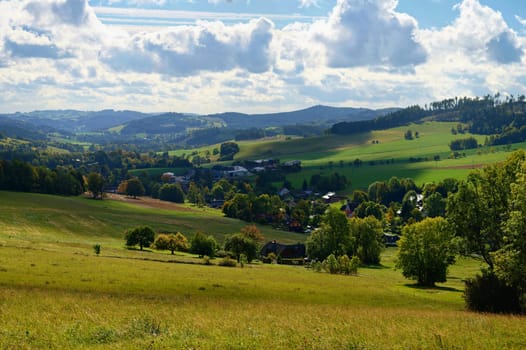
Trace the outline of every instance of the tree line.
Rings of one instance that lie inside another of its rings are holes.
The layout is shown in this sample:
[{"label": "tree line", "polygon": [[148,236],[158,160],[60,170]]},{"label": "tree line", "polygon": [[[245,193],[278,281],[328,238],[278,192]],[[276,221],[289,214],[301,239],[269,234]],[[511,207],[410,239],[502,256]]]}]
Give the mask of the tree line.
[{"label": "tree line", "polygon": [[330,133],[343,135],[387,129],[421,121],[425,117],[432,117],[438,121],[457,121],[467,125],[466,130],[474,134],[494,135],[487,140],[487,145],[499,145],[526,140],[526,134],[523,129],[526,124],[526,98],[523,94],[517,97],[508,94],[503,100],[500,94],[488,95],[482,97],[457,97],[431,103],[422,107],[417,105],[408,107],[403,109],[372,120],[352,122],[343,122],[335,124],[330,128]]}]

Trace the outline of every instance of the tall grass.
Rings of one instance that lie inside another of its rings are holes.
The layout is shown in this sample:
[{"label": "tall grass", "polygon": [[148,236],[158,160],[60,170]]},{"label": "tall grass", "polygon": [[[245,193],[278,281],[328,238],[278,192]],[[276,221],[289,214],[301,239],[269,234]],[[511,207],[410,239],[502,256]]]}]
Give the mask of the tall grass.
[{"label": "tall grass", "polygon": [[453,271],[453,280],[436,289],[417,289],[408,284],[392,266],[388,250],[384,267],[374,269],[361,269],[358,277],[338,276],[313,272],[302,267],[259,265],[236,269],[213,266],[161,263],[154,261],[76,254],[67,250],[57,251],[3,247],[0,251],[0,324],[0,347],[5,348],[96,348],[121,349],[164,348],[225,349],[303,348],[307,349],[478,349],[521,349],[526,343],[526,319],[518,317],[475,314],[464,311],[461,295],[461,278],[477,264],[466,260]]},{"label": "tall grass", "polygon": [[[434,289],[418,289],[393,268],[396,249],[389,248],[382,255],[382,266],[359,269],[358,277],[317,273],[303,267],[254,264],[239,268],[201,265],[196,257],[124,249],[119,234],[121,227],[143,220],[160,226],[181,220],[180,213],[162,213],[117,202],[0,192],[0,349],[91,349],[292,349],[523,349],[526,344],[526,319],[522,317],[475,314],[465,311],[462,297],[463,279],[472,276],[480,267],[476,260],[462,259],[452,267],[447,282]],[[101,255],[96,255],[91,247],[95,243],[101,243]],[[205,212],[200,220],[213,220]]]}]

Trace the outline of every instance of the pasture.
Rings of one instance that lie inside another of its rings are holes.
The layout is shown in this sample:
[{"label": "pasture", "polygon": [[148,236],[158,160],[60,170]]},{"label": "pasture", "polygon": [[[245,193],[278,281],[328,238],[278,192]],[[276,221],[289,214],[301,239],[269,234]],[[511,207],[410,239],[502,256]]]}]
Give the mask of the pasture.
[{"label": "pasture", "polygon": [[[304,179],[308,181],[313,174],[329,175],[334,172],[345,175],[352,183],[344,192],[348,193],[356,189],[367,189],[368,185],[375,181],[384,181],[394,176],[401,178],[412,178],[418,186],[428,182],[437,182],[449,177],[463,180],[472,169],[503,160],[514,150],[526,147],[525,142],[509,146],[483,147],[478,149],[459,151],[459,156],[453,159],[449,144],[453,140],[474,136],[482,146],[486,136],[482,135],[462,134],[453,135],[450,130],[458,125],[454,122],[426,122],[395,128],[346,136],[336,135],[328,135],[306,138],[281,136],[262,140],[238,142],[241,151],[235,156],[235,160],[275,158],[283,162],[293,160],[302,160],[302,172],[290,174],[286,177],[296,188],[300,188]],[[192,149],[193,153],[203,156],[220,145]],[[420,136],[411,140],[404,140],[404,134],[408,129]],[[173,155],[189,154],[188,149],[169,152]],[[352,164],[357,158],[363,162],[358,168]],[[434,159],[438,156],[439,160]]]},{"label": "pasture", "polygon": [[[18,193],[0,192],[0,347],[10,349],[26,348],[143,349],[515,349],[526,348],[526,318],[522,317],[471,313],[464,310],[462,297],[463,279],[474,275],[479,268],[477,261],[462,258],[451,268],[449,281],[432,289],[418,289],[393,268],[396,249],[388,248],[382,256],[382,267],[360,268],[357,276],[345,276],[317,273],[303,267],[255,264],[234,268],[201,265],[201,260],[188,255],[175,256],[188,263],[175,263],[169,254],[149,251],[124,250],[122,236],[123,229],[140,223],[150,224],[157,229],[186,224],[209,233],[233,232],[244,224],[197,210],[160,210],[121,201],[99,201]],[[294,242],[298,236],[276,232],[277,239],[286,238]],[[96,256],[91,247],[95,242],[103,244],[100,256]],[[269,238],[273,231],[263,231]]]}]

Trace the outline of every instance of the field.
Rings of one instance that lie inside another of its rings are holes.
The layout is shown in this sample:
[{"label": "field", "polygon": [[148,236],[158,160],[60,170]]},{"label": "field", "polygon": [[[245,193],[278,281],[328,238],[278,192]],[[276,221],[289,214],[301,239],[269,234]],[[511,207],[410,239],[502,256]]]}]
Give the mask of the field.
[{"label": "field", "polygon": [[[366,189],[373,181],[384,181],[394,176],[401,178],[411,178],[419,185],[429,182],[437,182],[448,177],[464,179],[471,170],[489,164],[504,160],[513,150],[526,147],[525,142],[508,146],[484,147],[474,150],[459,151],[459,157],[453,158],[448,144],[453,140],[474,136],[482,146],[486,136],[482,135],[462,134],[453,135],[450,130],[457,127],[457,123],[443,122],[426,122],[396,128],[347,136],[332,135],[304,138],[278,137],[254,141],[246,141],[238,142],[241,151],[235,156],[235,160],[275,158],[281,161],[301,160],[303,171],[288,175],[287,179],[297,188],[301,187],[303,180],[309,180],[313,174],[328,175],[335,172],[345,175],[352,183],[344,192],[348,193],[356,189]],[[193,149],[191,152],[203,156],[220,145]],[[412,140],[404,140],[404,133],[408,130],[419,133],[419,137]],[[173,155],[189,154],[188,149],[169,152]],[[357,158],[363,162],[360,167],[351,165]],[[437,155],[440,160],[434,160]]]},{"label": "field", "polygon": [[[191,256],[123,249],[122,230],[141,222],[154,225],[156,229],[188,226],[188,231],[199,229],[217,235],[239,229],[243,224],[223,218],[219,215],[186,207],[161,210],[150,204],[111,200],[95,201],[82,198],[69,198],[0,192],[0,348],[14,349],[69,348],[124,349],[387,349],[522,349],[526,347],[526,317],[477,314],[465,311],[462,298],[463,279],[474,275],[479,267],[475,260],[460,259],[451,269],[448,281],[433,289],[418,289],[393,268],[396,249],[390,248],[382,255],[382,267],[359,269],[359,276],[340,276],[314,272],[303,267],[254,264],[239,268],[200,265],[201,260]],[[96,242],[103,244],[100,256],[94,255],[91,245]],[[287,238],[292,241],[299,237],[277,232],[275,238]],[[264,234],[270,238],[273,231],[268,229]],[[173,263],[178,259],[187,263]]]}]

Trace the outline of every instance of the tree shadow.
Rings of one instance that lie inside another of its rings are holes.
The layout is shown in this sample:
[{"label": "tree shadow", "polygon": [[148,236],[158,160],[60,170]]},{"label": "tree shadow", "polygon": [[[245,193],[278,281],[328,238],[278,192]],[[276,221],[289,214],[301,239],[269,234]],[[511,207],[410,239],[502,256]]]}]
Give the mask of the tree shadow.
[{"label": "tree shadow", "polygon": [[365,269],[379,270],[386,269],[390,269],[390,267],[380,264],[376,264],[378,265],[360,265],[360,268]]},{"label": "tree shadow", "polygon": [[409,288],[421,290],[431,292],[447,291],[452,292],[462,293],[464,291],[463,290],[451,287],[439,286],[432,286],[434,287],[427,286],[423,286],[416,284],[404,284],[404,286]]}]

